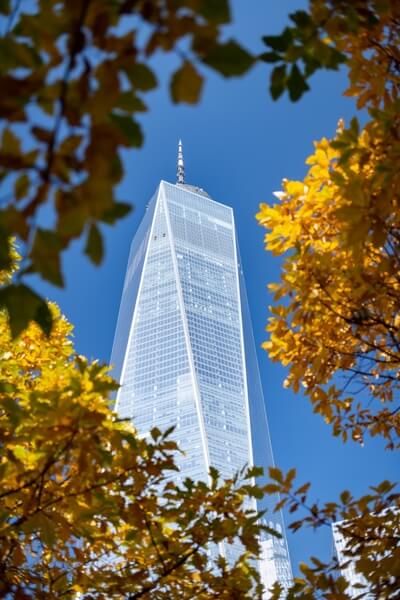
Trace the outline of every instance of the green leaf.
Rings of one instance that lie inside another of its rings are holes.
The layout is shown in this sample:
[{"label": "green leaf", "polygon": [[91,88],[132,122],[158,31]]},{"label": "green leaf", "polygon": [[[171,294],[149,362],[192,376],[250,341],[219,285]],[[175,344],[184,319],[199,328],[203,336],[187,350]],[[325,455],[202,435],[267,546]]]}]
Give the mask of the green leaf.
[{"label": "green leaf", "polygon": [[210,53],[203,59],[203,62],[226,77],[237,76],[241,75],[248,71],[253,66],[255,59],[251,54],[236,42],[233,40],[228,41],[228,42],[214,46]]},{"label": "green leaf", "polygon": [[127,203],[121,202],[114,202],[111,208],[105,211],[101,216],[101,220],[106,223],[111,225],[115,223],[119,219],[123,218],[132,211],[133,207],[132,205]]},{"label": "green leaf", "polygon": [[53,321],[51,312],[48,306],[47,302],[43,301],[39,305],[35,315],[34,319],[41,328],[44,333],[48,336],[50,335]]},{"label": "green leaf", "polygon": [[[6,381],[0,381],[0,393],[8,394],[13,393],[17,391],[17,387],[13,384]],[[13,400],[12,399],[13,406],[15,405],[19,411],[21,410],[18,404]],[[2,359],[4,362],[4,357]],[[3,398],[2,401],[3,403]]]},{"label": "green leaf", "polygon": [[146,105],[141,98],[135,95],[134,91],[130,90],[121,93],[118,98],[115,104],[115,107],[124,111],[131,112],[145,112],[148,110]]},{"label": "green leaf", "polygon": [[358,119],[355,117],[353,117],[350,122],[350,127],[351,137],[356,143],[360,132],[360,129]]},{"label": "green leaf", "polygon": [[15,394],[18,390],[14,385],[4,382],[0,382],[0,391],[3,395],[1,399],[2,410],[5,410],[8,418],[11,424],[15,427],[26,417],[26,413],[21,407],[18,401],[13,397],[7,396],[3,394]]},{"label": "green leaf", "polygon": [[285,88],[287,78],[286,75],[286,65],[280,65],[282,66],[275,67],[271,75],[270,90],[271,95],[274,100],[278,99],[282,94]]},{"label": "green leaf", "polygon": [[269,63],[273,63],[281,60],[282,59],[281,55],[275,52],[267,52],[263,53],[258,57],[261,61]]},{"label": "green leaf", "polygon": [[263,524],[262,527],[262,531],[263,531],[279,539],[281,539],[283,538],[282,534],[272,527],[266,526],[268,525]]},{"label": "green leaf", "polygon": [[123,68],[128,78],[132,84],[135,88],[143,91],[147,91],[153,89],[157,86],[157,80],[155,75],[153,71],[146,65],[142,63],[133,63],[130,65]]},{"label": "green leaf", "polygon": [[185,61],[181,67],[174,73],[171,79],[170,88],[171,95],[173,102],[177,103],[181,102],[185,102],[189,104],[195,104],[199,101],[203,84],[203,77],[201,76],[190,62]]},{"label": "green leaf", "polygon": [[311,26],[315,27],[315,25],[310,15],[310,14],[305,11],[301,10],[299,10],[295,12],[290,14],[289,17],[300,29],[303,29],[307,27]]},{"label": "green leaf", "polygon": [[218,24],[226,23],[230,22],[231,17],[230,13],[229,0],[201,0],[198,9],[198,13],[207,19],[207,21]]},{"label": "green leaf", "polygon": [[30,288],[23,284],[11,284],[0,289],[0,307],[4,308],[8,314],[10,328],[12,337],[15,338],[26,328],[31,320],[36,321],[46,335],[50,336],[52,325],[52,316],[49,308],[45,300],[38,295]]},{"label": "green leaf", "polygon": [[52,520],[44,515],[43,513],[39,513],[38,515],[39,531],[39,535],[42,541],[46,545],[51,547],[54,546],[56,539],[55,530],[55,526]]},{"label": "green leaf", "polygon": [[168,438],[171,434],[175,431],[176,427],[177,426],[173,425],[169,427],[163,432],[162,437],[164,439]]},{"label": "green leaf", "polygon": [[264,469],[261,467],[253,466],[247,471],[246,476],[246,477],[250,478],[257,477],[262,477],[264,474]]},{"label": "green leaf", "polygon": [[42,275],[43,278],[60,287],[64,286],[63,276],[62,276],[60,260],[60,252],[62,248],[61,240],[57,233],[48,230],[37,228],[31,253],[32,265],[33,269]]},{"label": "green leaf", "polygon": [[288,49],[293,39],[292,32],[289,28],[285,28],[285,29],[281,35],[273,36],[263,36],[262,40],[266,45],[270,47],[274,50],[280,52],[286,52]]},{"label": "green leaf", "polygon": [[219,477],[219,472],[215,467],[211,466],[210,465],[209,474],[210,476],[213,481],[217,481]]},{"label": "green leaf", "polygon": [[295,63],[292,67],[290,75],[287,81],[287,85],[290,99],[294,102],[298,100],[302,96],[304,92],[309,90],[309,86],[306,82],[304,77]]},{"label": "green leaf", "polygon": [[347,61],[347,56],[343,53],[339,51],[335,48],[329,48],[330,52],[329,53],[326,57],[325,65],[327,69],[336,70],[338,70],[339,65]]},{"label": "green leaf", "polygon": [[7,227],[1,227],[1,213],[0,211],[0,270],[4,270],[6,271],[10,269],[12,265],[10,232]]},{"label": "green leaf", "polygon": [[121,131],[125,137],[129,145],[135,147],[141,147],[143,143],[143,136],[140,125],[135,121],[133,121],[131,117],[127,115],[122,115],[111,113],[110,115],[110,119]]},{"label": "green leaf", "polygon": [[[14,235],[16,234],[25,240],[28,238],[28,224],[25,217],[22,212],[16,209],[14,205],[10,205],[0,211],[0,226],[3,233],[4,231],[6,236]],[[7,248],[8,244],[3,244],[3,240],[1,240],[2,250]],[[0,234],[0,240],[4,235]],[[0,256],[2,256],[2,252],[0,250]]]},{"label": "green leaf", "polygon": [[98,228],[95,223],[92,223],[90,227],[85,248],[85,253],[91,260],[95,265],[99,265],[102,261],[104,252],[102,236]]}]

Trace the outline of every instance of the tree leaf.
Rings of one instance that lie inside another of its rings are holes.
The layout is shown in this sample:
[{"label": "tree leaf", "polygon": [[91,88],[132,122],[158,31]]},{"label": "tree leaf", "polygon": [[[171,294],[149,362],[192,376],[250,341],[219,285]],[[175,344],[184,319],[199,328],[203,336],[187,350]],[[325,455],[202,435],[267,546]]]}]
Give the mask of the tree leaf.
[{"label": "tree leaf", "polygon": [[111,208],[105,211],[101,216],[101,221],[111,225],[115,223],[119,219],[123,218],[132,211],[134,207],[130,204],[122,202],[114,202]]},{"label": "tree leaf", "polygon": [[31,131],[34,136],[37,140],[47,144],[51,141],[52,134],[51,130],[46,129],[42,127],[36,126],[31,127]]},{"label": "tree leaf", "polygon": [[148,110],[146,105],[140,97],[136,95],[133,90],[128,90],[130,91],[121,92],[116,102],[115,107],[124,111],[131,112],[145,112]]},{"label": "tree leaf", "polygon": [[49,308],[45,300],[38,295],[30,288],[23,284],[11,284],[0,289],[0,306],[7,310],[12,338],[16,338],[27,326],[31,320],[36,321],[46,335],[49,336],[52,328],[52,316]]},{"label": "tree leaf", "polygon": [[60,256],[60,252],[62,248],[61,240],[58,234],[53,231],[37,228],[31,253],[32,265],[37,272],[41,274],[43,278],[60,287],[64,286],[63,276],[61,271]]},{"label": "tree leaf", "polygon": [[17,136],[11,129],[6,127],[3,131],[2,140],[2,144],[1,144],[3,152],[16,155],[20,154],[21,150],[21,141]]},{"label": "tree leaf", "polygon": [[122,133],[126,139],[129,145],[135,147],[141,147],[143,143],[143,136],[142,131],[140,125],[129,116],[112,113],[110,115],[110,119],[118,128]]},{"label": "tree leaf", "polygon": [[30,182],[29,178],[26,173],[24,173],[21,175],[16,179],[14,188],[15,192],[15,197],[17,201],[20,200],[25,197],[29,188]]},{"label": "tree leaf", "polygon": [[189,61],[185,61],[181,67],[174,73],[171,79],[170,88],[172,100],[176,103],[183,102],[191,104],[196,104],[200,99],[203,83],[203,78]]},{"label": "tree leaf", "polygon": [[207,21],[218,24],[227,23],[229,22],[231,17],[230,12],[229,0],[201,0],[199,4],[198,11]]},{"label": "tree leaf", "polygon": [[291,43],[293,38],[292,34],[291,29],[286,27],[282,34],[278,35],[268,36],[263,36],[262,40],[267,46],[271,47],[274,51],[283,52],[287,51]]},{"label": "tree leaf", "polygon": [[9,15],[11,10],[11,5],[10,0],[0,0],[0,14]]},{"label": "tree leaf", "polygon": [[264,62],[271,63],[273,63],[282,60],[282,56],[279,54],[275,52],[266,52],[259,55],[258,59]]},{"label": "tree leaf", "polygon": [[292,67],[290,75],[287,81],[287,85],[290,99],[294,102],[298,100],[302,96],[304,92],[309,90],[309,87],[299,69],[295,63]]},{"label": "tree leaf", "polygon": [[92,223],[90,227],[85,248],[85,253],[91,260],[95,265],[99,265],[102,261],[104,252],[102,236],[98,228],[95,223]]},{"label": "tree leaf", "polygon": [[271,478],[279,483],[283,483],[283,476],[282,472],[279,468],[275,467],[269,467],[269,475]]},{"label": "tree leaf", "polygon": [[135,88],[139,90],[146,91],[153,89],[157,86],[157,79],[153,71],[146,65],[142,63],[133,63],[123,67],[125,73],[132,84]]},{"label": "tree leaf", "polygon": [[251,54],[236,42],[233,40],[229,40],[228,42],[216,45],[214,47],[202,60],[206,64],[223,75],[225,77],[229,77],[241,75],[248,71],[253,66],[255,59]]},{"label": "tree leaf", "polygon": [[282,94],[285,88],[287,78],[286,75],[286,65],[280,65],[282,66],[275,67],[271,75],[270,90],[271,95],[274,100],[278,99]]},{"label": "tree leaf", "polygon": [[310,14],[305,11],[301,10],[299,10],[292,13],[288,17],[301,29],[303,29],[310,26],[315,26]]}]

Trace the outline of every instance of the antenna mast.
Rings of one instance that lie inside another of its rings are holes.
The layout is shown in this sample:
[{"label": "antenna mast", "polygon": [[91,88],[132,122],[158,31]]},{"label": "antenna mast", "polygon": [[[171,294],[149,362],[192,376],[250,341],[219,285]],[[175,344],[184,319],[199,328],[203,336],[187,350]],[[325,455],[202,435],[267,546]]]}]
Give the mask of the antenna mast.
[{"label": "antenna mast", "polygon": [[183,141],[179,140],[178,146],[178,150],[177,171],[177,183],[180,184],[184,184],[185,182],[185,175],[184,162],[183,155],[182,142]]}]

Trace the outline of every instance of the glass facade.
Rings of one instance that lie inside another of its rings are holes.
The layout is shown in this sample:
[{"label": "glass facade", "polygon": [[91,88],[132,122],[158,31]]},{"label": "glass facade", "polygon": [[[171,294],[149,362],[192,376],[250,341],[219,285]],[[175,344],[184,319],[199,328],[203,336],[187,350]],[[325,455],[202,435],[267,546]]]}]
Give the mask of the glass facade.
[{"label": "glass facade", "polygon": [[[230,477],[247,464],[257,464],[266,468],[273,464],[263,398],[243,277],[240,268],[233,213],[231,208],[214,201],[202,190],[183,184],[161,182],[132,244],[111,361],[121,385],[116,400],[116,409],[122,418],[132,418],[137,428],[145,434],[155,425],[162,430],[175,425],[174,437],[186,454],[179,457],[180,476],[206,480],[210,466],[217,468],[223,477]],[[278,579],[286,588],[292,579],[281,515],[270,512],[271,525],[283,534],[280,540],[266,538],[263,542],[269,549],[260,565],[261,572],[268,572],[268,581]],[[237,548],[225,548],[226,556],[234,558]]]},{"label": "glass facade", "polygon": [[349,597],[354,599],[362,597],[363,600],[371,600],[376,597],[369,593],[369,588],[368,583],[361,573],[356,571],[356,561],[347,548],[347,543],[346,538],[341,531],[341,527],[346,525],[346,521],[338,521],[332,525],[332,531],[335,550],[340,568],[341,575],[345,578],[349,585],[346,590],[346,593]]}]

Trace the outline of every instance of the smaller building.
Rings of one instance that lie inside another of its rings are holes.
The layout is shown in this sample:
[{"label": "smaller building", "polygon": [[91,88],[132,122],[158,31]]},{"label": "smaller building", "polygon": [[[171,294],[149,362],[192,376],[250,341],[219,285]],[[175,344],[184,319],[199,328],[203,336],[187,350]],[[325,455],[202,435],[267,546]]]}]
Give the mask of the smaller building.
[{"label": "smaller building", "polygon": [[268,533],[264,533],[260,542],[261,548],[261,552],[259,568],[262,582],[265,588],[266,592],[264,596],[264,600],[268,600],[270,596],[269,591],[275,582],[279,582],[286,593],[292,584],[292,575],[290,567],[290,562],[283,532],[279,524],[275,525],[272,521],[268,522],[264,519],[263,523],[271,529],[275,529],[281,537],[274,536]]},{"label": "smaller building", "polygon": [[[352,598],[360,597],[360,594],[368,590],[368,584],[363,575],[357,572],[355,562],[357,562],[346,554],[346,539],[341,530],[341,526],[347,521],[340,521],[332,524],[332,530],[334,545],[342,577],[343,576],[349,584],[349,586],[346,591]],[[363,600],[372,600],[372,594],[367,593],[367,594],[363,596]],[[361,588],[357,586],[364,586]]]}]

